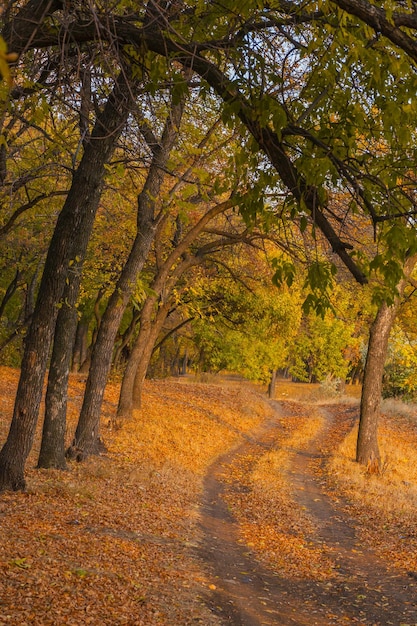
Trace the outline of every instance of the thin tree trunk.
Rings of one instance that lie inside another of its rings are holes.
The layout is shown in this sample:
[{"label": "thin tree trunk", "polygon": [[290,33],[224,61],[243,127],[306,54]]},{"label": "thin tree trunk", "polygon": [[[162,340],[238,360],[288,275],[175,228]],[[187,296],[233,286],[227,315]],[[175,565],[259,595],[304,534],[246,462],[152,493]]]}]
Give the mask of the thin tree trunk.
[{"label": "thin tree trunk", "polygon": [[[152,317],[156,301],[156,297],[161,295],[162,291],[168,292],[170,288],[168,284],[168,276],[170,271],[187,249],[197,238],[207,224],[218,215],[236,204],[236,199],[229,199],[211,208],[185,235],[182,240],[176,242],[176,247],[171,251],[153,282],[151,286],[153,292],[158,295],[148,297],[141,312],[139,333],[126,367],[122,382],[117,413],[117,419],[130,419],[134,408],[138,410],[141,406],[143,384],[149,365],[150,360],[158,334],[166,318],[166,314],[156,329],[152,332],[152,325],[158,321],[152,322]],[[183,261],[177,265],[169,281],[172,287],[175,283],[176,278],[183,275],[191,266],[202,262],[203,254],[198,257],[187,255]],[[161,315],[164,304],[157,313],[157,318]],[[176,236],[180,231],[177,220]],[[190,319],[183,323],[188,323]]]},{"label": "thin tree trunk", "polygon": [[87,343],[88,325],[89,327],[88,321],[82,317],[78,322],[77,325],[72,358],[72,364],[71,368],[74,373],[79,371],[87,356],[87,352],[88,348]]},{"label": "thin tree trunk", "polygon": [[268,386],[268,397],[272,400],[275,396],[276,381],[277,375],[277,370],[274,369],[271,374],[271,377],[270,382]]},{"label": "thin tree trunk", "polygon": [[0,303],[0,318],[3,317],[4,311],[9,301],[12,297],[16,291],[19,285],[19,281],[21,278],[21,270],[17,269],[14,277],[11,282],[10,282]]},{"label": "thin tree trunk", "polygon": [[118,418],[130,418],[133,410],[141,408],[143,385],[156,341],[166,319],[170,308],[169,302],[164,302],[158,309],[155,317],[152,321],[152,308],[146,319],[141,320],[141,325],[139,334],[136,342],[128,365],[130,366],[127,380],[123,379],[122,388],[119,400],[118,412],[117,414]]},{"label": "thin tree trunk", "polygon": [[188,358],[187,350],[185,350],[185,353],[182,360],[181,373],[182,376],[186,376],[187,372]]},{"label": "thin tree trunk", "polygon": [[39,293],[26,340],[12,421],[8,437],[0,453],[0,491],[7,489],[19,490],[25,488],[24,469],[27,457],[32,446],[38,418],[46,368],[58,311],[58,305],[64,291],[74,235],[93,222],[101,195],[105,165],[112,153],[114,144],[114,137],[120,133],[126,121],[130,106],[130,92],[123,75],[113,91],[100,117],[97,121],[92,135],[94,140],[87,144],[62,210],[59,215],[49,248],[42,277]]},{"label": "thin tree trunk", "polygon": [[131,322],[128,327],[125,331],[120,337],[120,342],[115,351],[114,355],[114,359],[113,363],[116,368],[120,366],[122,362],[123,351],[129,343],[133,336],[135,332],[139,322],[140,318],[140,311],[134,311]]},{"label": "thin tree trunk", "polygon": [[141,311],[139,332],[134,344],[130,357],[127,363],[122,382],[117,412],[117,419],[129,419],[132,417],[133,405],[133,392],[135,384],[135,378],[139,363],[143,357],[145,347],[149,340],[152,322],[152,316],[156,300],[155,296],[149,296],[146,300]]}]

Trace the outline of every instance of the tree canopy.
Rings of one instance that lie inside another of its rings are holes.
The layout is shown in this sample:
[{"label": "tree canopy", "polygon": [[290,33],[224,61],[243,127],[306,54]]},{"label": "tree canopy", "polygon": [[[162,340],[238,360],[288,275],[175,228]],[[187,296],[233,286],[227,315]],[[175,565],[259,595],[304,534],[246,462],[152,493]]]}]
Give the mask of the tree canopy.
[{"label": "tree canopy", "polygon": [[[259,211],[256,195],[263,197],[266,189],[279,189],[286,194],[285,210],[317,226],[359,282],[367,282],[370,270],[378,271],[392,288],[399,279],[404,256],[414,242],[407,218],[414,214],[413,175],[409,165],[415,161],[414,116],[415,73],[410,62],[410,37],[400,29],[412,26],[412,9],[400,14],[387,10],[358,9],[359,4],[313,3],[306,4],[259,1],[211,3],[198,2],[98,3],[55,2],[25,2],[4,12],[4,35],[10,50],[20,54],[22,61],[37,51],[36,92],[62,81],[64,69],[56,65],[56,56],[64,50],[74,69],[99,63],[102,68],[101,85],[105,85],[105,73],[129,65],[133,76],[143,80],[152,93],[169,81],[178,97],[187,87],[179,68],[189,67],[200,81],[198,88],[200,99],[213,92],[222,102],[224,123],[238,125],[245,139],[245,164],[260,152],[265,156],[261,167],[252,172],[254,203],[248,212]],[[336,213],[330,205],[332,193],[342,190],[350,197],[349,211],[362,210],[382,244],[371,260],[360,256],[343,224],[345,215]],[[387,225],[397,216],[395,230]],[[371,28],[382,25],[376,36]],[[391,19],[395,26],[386,26]]]}]

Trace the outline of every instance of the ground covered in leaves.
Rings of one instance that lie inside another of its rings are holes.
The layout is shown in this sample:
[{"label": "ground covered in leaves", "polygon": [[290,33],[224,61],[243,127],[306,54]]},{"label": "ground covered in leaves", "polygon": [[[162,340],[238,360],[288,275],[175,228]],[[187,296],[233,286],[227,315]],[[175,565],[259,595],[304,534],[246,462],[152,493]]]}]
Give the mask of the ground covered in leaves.
[{"label": "ground covered in leaves", "polygon": [[[36,470],[39,437],[27,464],[27,493],[8,493],[0,495],[0,523],[2,538],[0,545],[0,624],[59,625],[63,624],[187,626],[193,624],[216,626],[224,623],[212,606],[218,582],[201,556],[201,507],[205,477],[217,457],[249,440],[262,423],[270,421],[285,401],[292,409],[283,415],[261,455],[247,450],[243,459],[230,467],[224,476],[226,506],[238,522],[238,539],[258,561],[289,583],[306,579],[322,585],[330,584],[336,573],[327,547],[313,542],[314,523],[293,490],[297,478],[291,474],[293,454],[308,448],[308,443],[323,426],[323,410],[317,410],[317,398],[311,395],[295,405],[287,400],[293,389],[278,392],[276,407],[267,402],[264,394],[243,383],[205,384],[176,379],[146,382],[143,406],[133,421],[116,430],[111,427],[119,393],[117,385],[108,385],[101,429],[109,453],[81,464],[71,463],[67,472]],[[394,407],[383,422],[384,470],[381,476],[369,475],[353,462],[354,428],[357,406],[341,409],[337,425],[323,442],[324,463],[317,455],[316,471],[325,491],[354,517],[366,543],[389,565],[412,576],[417,573],[417,535],[415,517],[417,501],[417,418],[413,410],[401,413]],[[0,372],[0,437],[4,442],[11,416],[18,372],[3,367]],[[68,435],[70,442],[82,397],[84,381],[80,376],[71,378]],[[237,481],[241,488],[226,489]]]},{"label": "ground covered in leaves", "polygon": [[[204,472],[213,459],[261,421],[269,409],[261,397],[239,386],[229,389],[211,385],[185,384],[173,381],[147,382],[142,410],[137,413],[135,420],[114,431],[111,426],[117,403],[118,385],[108,385],[103,413],[102,436],[108,448],[107,454],[89,459],[85,464],[71,463],[67,472],[35,469],[39,447],[39,433],[27,465],[27,491],[23,493],[5,493],[0,496],[0,569],[0,624],[49,626],[65,624],[124,625],[174,625],[203,624],[208,626],[220,623],[205,605],[211,582],[192,553],[198,538],[198,506]],[[12,412],[18,372],[2,368],[0,374],[0,431],[2,443],[6,436]],[[71,381],[68,432],[68,443],[74,430],[84,385],[83,377],[73,377]]]}]

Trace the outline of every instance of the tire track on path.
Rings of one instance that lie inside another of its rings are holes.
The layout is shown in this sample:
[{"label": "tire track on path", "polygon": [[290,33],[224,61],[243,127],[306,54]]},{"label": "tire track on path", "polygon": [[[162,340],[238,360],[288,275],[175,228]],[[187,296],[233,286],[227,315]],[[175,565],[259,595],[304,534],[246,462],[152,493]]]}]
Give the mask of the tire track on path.
[{"label": "tire track on path", "polygon": [[[322,460],[321,443],[331,428],[333,417],[332,409],[326,409],[326,425],[306,451],[295,450],[291,473],[295,501],[311,516],[317,530],[309,540],[316,545],[322,545],[333,558],[337,573],[331,582],[287,579],[276,574],[259,562],[253,552],[239,540],[238,527],[223,498],[226,488],[223,477],[231,464],[251,454],[254,464],[266,451],[279,446],[281,433],[278,417],[291,410],[291,403],[276,404],[277,417],[244,441],[241,445],[215,461],[206,476],[201,507],[201,522],[202,538],[197,553],[209,567],[215,587],[210,593],[207,601],[212,611],[219,616],[225,625],[238,626],[320,626],[344,624],[355,624],[363,626],[417,626],[416,588],[414,582],[404,574],[388,570],[373,553],[364,550],[357,540],[353,521],[335,507],[315,475],[313,465]],[[236,483],[230,488],[238,490],[243,487]]]}]

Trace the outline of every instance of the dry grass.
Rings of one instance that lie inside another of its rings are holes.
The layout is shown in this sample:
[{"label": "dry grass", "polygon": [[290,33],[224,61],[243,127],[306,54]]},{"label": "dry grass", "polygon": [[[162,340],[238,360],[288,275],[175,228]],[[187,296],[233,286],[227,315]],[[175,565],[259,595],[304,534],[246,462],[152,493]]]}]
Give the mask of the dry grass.
[{"label": "dry grass", "polygon": [[329,472],[333,488],[350,502],[350,506],[359,519],[363,541],[378,549],[387,562],[413,571],[417,571],[417,532],[415,524],[417,505],[417,407],[410,405],[405,405],[397,401],[383,402],[383,413],[379,430],[379,442],[382,461],[382,469],[379,475],[370,474],[367,469],[355,462],[357,426],[350,432],[333,455],[329,464]]},{"label": "dry grass", "polygon": [[417,504],[417,416],[410,418],[404,418],[396,414],[392,415],[384,414],[379,431],[379,440],[382,459],[382,469],[379,475],[369,474],[366,468],[355,462],[357,427],[352,430],[335,453],[330,464],[330,469],[337,477],[338,484],[353,498],[375,509],[391,514],[397,513],[415,515]]},{"label": "dry grass", "polygon": [[275,391],[275,400],[282,401],[288,399],[296,402],[300,402],[316,404],[325,403],[341,402],[345,404],[358,402],[362,388],[358,385],[345,385],[341,392],[336,392],[326,384],[312,383],[296,383],[285,380],[278,380]]}]

